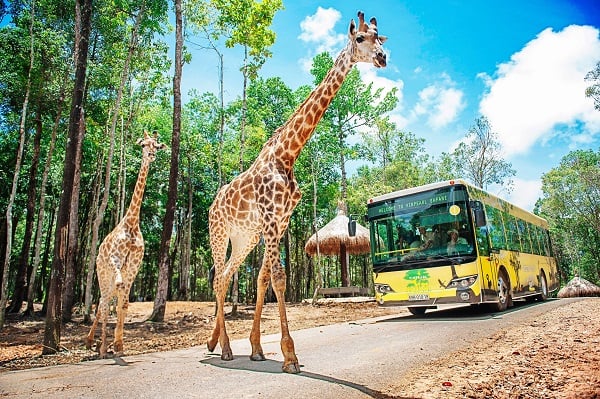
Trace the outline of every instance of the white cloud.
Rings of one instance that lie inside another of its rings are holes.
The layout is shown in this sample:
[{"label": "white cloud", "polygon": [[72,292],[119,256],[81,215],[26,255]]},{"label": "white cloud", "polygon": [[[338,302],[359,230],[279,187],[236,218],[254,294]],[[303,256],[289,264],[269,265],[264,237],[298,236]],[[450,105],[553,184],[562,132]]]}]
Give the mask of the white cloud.
[{"label": "white cloud", "polygon": [[337,52],[345,42],[347,36],[343,34],[339,34],[335,32],[334,27],[341,17],[341,13],[337,10],[333,8],[329,8],[325,9],[319,6],[315,14],[307,16],[300,24],[301,29],[301,33],[298,38],[306,43],[316,44],[315,52],[306,58],[300,60],[304,70],[309,71],[312,65],[312,57],[317,54],[324,52]]},{"label": "white cloud", "polygon": [[600,113],[594,110],[592,99],[585,97],[585,88],[590,83],[584,81],[585,74],[592,69],[600,58],[599,30],[593,27],[572,25],[556,33],[550,27],[539,34],[520,51],[512,55],[510,61],[499,65],[493,78],[481,73],[480,76],[489,87],[480,104],[480,112],[488,118],[504,149],[506,156],[526,152],[534,143],[551,139],[558,131],[567,132],[572,142],[589,140],[590,135],[600,134]]},{"label": "white cloud", "polygon": [[455,84],[447,74],[443,74],[441,80],[422,89],[419,93],[419,99],[412,111],[412,118],[417,118],[423,116],[427,116],[427,124],[434,129],[438,129],[446,126],[457,119],[458,114],[465,106],[463,91],[455,88]]}]

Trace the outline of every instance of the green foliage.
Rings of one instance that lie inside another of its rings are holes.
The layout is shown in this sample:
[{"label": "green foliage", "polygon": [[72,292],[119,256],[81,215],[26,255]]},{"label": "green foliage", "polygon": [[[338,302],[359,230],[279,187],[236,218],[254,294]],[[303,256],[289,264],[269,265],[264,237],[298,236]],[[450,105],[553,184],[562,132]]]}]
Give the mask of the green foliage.
[{"label": "green foliage", "polygon": [[276,35],[270,28],[274,14],[284,6],[281,0],[265,0],[261,1],[249,0],[211,0],[211,5],[217,12],[215,24],[217,29],[215,36],[225,36],[225,45],[229,48],[240,45],[247,49],[251,62],[245,68],[244,74],[252,79],[256,78],[259,69],[272,54],[269,48],[275,41]]},{"label": "green foliage", "polygon": [[540,214],[549,221],[555,249],[559,258],[561,270],[565,278],[570,278],[577,274],[595,283],[600,282],[600,152],[578,150],[567,154],[561,161],[560,165],[542,176],[542,182],[543,198],[537,203],[537,209]]},{"label": "green foliage", "polygon": [[594,102],[595,109],[600,111],[600,62],[598,62],[593,70],[588,72],[585,77],[585,81],[591,82],[593,85],[586,87],[585,93],[586,97],[592,98]]}]

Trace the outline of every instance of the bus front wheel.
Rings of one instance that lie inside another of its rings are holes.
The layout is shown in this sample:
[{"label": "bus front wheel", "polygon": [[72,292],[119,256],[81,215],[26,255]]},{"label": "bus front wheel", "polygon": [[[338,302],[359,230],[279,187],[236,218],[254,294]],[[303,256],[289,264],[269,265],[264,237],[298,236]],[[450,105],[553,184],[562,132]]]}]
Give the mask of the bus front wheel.
[{"label": "bus front wheel", "polygon": [[498,274],[497,298],[497,302],[493,304],[493,310],[496,311],[501,312],[505,311],[508,307],[511,301],[510,284],[507,273],[504,269],[501,269]]},{"label": "bus front wheel", "polygon": [[411,314],[416,316],[420,316],[424,315],[427,309],[426,307],[408,307],[408,310]]}]

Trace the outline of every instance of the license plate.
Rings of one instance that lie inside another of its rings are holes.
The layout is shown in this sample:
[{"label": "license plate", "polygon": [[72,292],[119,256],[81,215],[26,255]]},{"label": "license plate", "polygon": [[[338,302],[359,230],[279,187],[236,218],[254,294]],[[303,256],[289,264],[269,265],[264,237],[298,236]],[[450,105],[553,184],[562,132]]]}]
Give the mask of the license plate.
[{"label": "license plate", "polygon": [[420,301],[429,300],[429,295],[427,294],[412,294],[414,295],[409,295],[408,300],[411,301]]}]

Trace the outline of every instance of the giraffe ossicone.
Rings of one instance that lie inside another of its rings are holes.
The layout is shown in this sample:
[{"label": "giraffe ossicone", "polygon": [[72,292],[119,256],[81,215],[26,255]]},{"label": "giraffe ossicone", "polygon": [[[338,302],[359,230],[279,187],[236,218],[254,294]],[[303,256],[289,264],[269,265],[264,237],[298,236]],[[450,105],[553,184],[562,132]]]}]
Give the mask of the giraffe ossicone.
[{"label": "giraffe ossicone", "polygon": [[151,135],[144,131],[144,137],[137,140],[137,144],[142,146],[142,162],[130,204],[124,217],[112,231],[108,234],[100,245],[96,263],[96,269],[101,296],[99,302],[95,318],[86,340],[86,348],[91,349],[97,325],[101,320],[101,343],[97,349],[101,358],[107,357],[106,330],[110,299],[117,297],[117,321],[115,329],[113,347],[115,355],[121,355],[123,351],[123,329],[129,303],[129,293],[142,261],[144,253],[144,241],[139,225],[139,216],[150,163],[155,160],[157,150],[166,148],[165,144],[158,143],[158,134]]},{"label": "giraffe ossicone", "polygon": [[[355,22],[351,20],[348,33],[349,41],[335,61],[333,66],[322,81],[292,115],[284,125],[277,129],[265,145],[252,165],[229,183],[223,186],[217,194],[209,211],[210,242],[214,264],[214,275],[213,286],[216,298],[217,312],[214,330],[207,343],[208,350],[212,352],[219,342],[222,351],[221,360],[232,360],[233,356],[225,326],[224,303],[230,279],[249,253],[263,236],[265,249],[257,283],[257,299],[250,339],[252,350],[250,360],[266,360],[260,341],[260,322],[266,290],[270,281],[277,298],[280,318],[281,336],[281,348],[284,358],[282,370],[289,373],[299,373],[300,369],[293,342],[289,332],[285,304],[286,273],[280,262],[279,241],[287,228],[292,212],[302,196],[294,175],[293,166],[302,149],[314,131],[316,126],[353,66],[359,62],[370,63],[378,68],[386,66],[386,55],[382,47],[386,37],[378,35],[377,21],[373,17],[368,25],[364,22],[364,14],[358,11],[359,24],[357,29]],[[231,255],[226,260],[226,254],[231,243]]]}]

